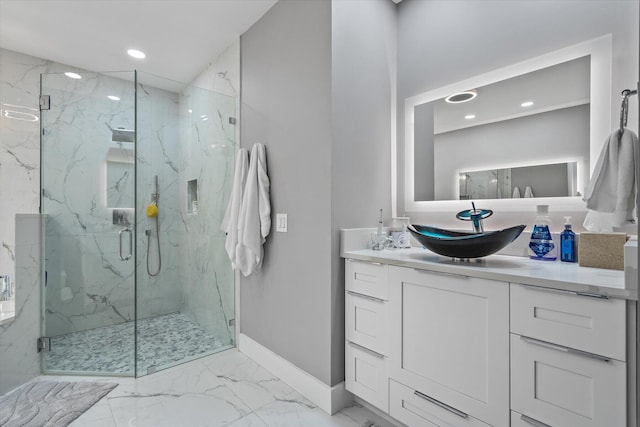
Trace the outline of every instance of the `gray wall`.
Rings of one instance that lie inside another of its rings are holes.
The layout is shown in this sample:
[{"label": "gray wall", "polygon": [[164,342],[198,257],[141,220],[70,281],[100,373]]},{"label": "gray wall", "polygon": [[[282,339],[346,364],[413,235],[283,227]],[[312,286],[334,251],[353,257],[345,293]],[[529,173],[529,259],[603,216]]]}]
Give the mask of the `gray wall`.
[{"label": "gray wall", "polygon": [[241,38],[241,147],[249,148],[258,141],[266,144],[271,188],[272,213],[289,213],[288,234],[272,232],[266,242],[263,269],[240,282],[241,332],[328,385],[334,385],[344,380],[344,303],[343,264],[339,257],[339,229],[369,223],[374,227],[380,207],[390,217],[390,168],[391,102],[395,84],[395,6],[390,1],[351,1],[281,0]]},{"label": "gray wall", "polygon": [[326,1],[280,1],[241,37],[241,146],[248,149],[255,143],[265,143],[271,188],[271,213],[288,213],[288,233],[272,233],[267,239],[262,270],[240,281],[241,332],[327,384],[331,382],[331,163],[331,3]]},{"label": "gray wall", "polygon": [[414,173],[414,183],[415,181],[414,194],[415,200],[436,200],[435,195],[435,185],[438,183],[435,181],[435,155],[434,146],[435,142],[434,131],[434,104],[432,102],[419,105],[414,108],[414,158],[421,160],[415,164]]},{"label": "gray wall", "polygon": [[379,209],[383,209],[385,224],[389,225],[391,214],[391,170],[390,149],[392,104],[395,94],[396,32],[396,6],[389,0],[333,0],[332,5],[333,146],[332,153],[332,310],[333,334],[334,340],[332,384],[342,381],[344,376],[344,263],[339,257],[339,229],[367,226],[374,227],[379,217]]},{"label": "gray wall", "polygon": [[[577,153],[583,158],[585,166],[589,163],[589,146],[584,142],[589,140],[589,105],[582,105],[518,118],[459,130],[436,135],[435,140],[435,200],[455,200],[458,186],[458,171],[473,171],[501,167],[505,168],[518,166],[528,162],[550,163],[550,158],[561,159],[575,157]],[[584,168],[583,183],[588,181],[588,168]],[[500,164],[496,164],[494,153],[500,152]],[[583,195],[585,189],[578,189]],[[524,186],[520,190],[524,196]]]},{"label": "gray wall", "polygon": [[[620,90],[634,86],[638,78],[638,2],[634,0],[601,0],[583,1],[561,0],[487,0],[483,1],[405,0],[398,5],[398,177],[399,185],[397,197],[399,214],[404,213],[404,101],[406,97],[421,93],[573,44],[609,33],[613,35],[612,93],[612,124],[618,120]],[[417,221],[435,222],[441,219],[425,213],[405,212]],[[632,102],[629,120],[630,127],[637,129],[637,103]],[[514,218],[506,218],[507,223]]]},{"label": "gray wall", "polygon": [[524,197],[524,190],[528,184],[531,186],[533,192],[536,197],[559,197],[573,195],[569,193],[568,185],[564,186],[558,184],[568,182],[569,178],[568,174],[569,170],[566,163],[558,163],[560,164],[542,165],[531,168],[532,167],[515,168],[511,169],[511,178],[512,188],[518,187]]}]

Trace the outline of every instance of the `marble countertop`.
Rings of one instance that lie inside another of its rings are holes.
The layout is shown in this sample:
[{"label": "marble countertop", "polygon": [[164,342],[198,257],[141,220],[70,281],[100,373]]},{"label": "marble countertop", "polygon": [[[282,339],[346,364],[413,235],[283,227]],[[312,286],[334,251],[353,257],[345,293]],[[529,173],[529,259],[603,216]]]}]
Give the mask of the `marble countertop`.
[{"label": "marble countertop", "polygon": [[580,267],[577,263],[566,263],[558,261],[539,261],[517,256],[493,255],[477,260],[462,261],[438,255],[426,249],[412,247],[408,249],[386,249],[378,252],[368,249],[345,250],[342,254],[344,258],[440,272],[543,287],[575,292],[592,293],[619,299],[638,300],[638,289],[625,289],[625,275],[624,271],[584,267]]}]

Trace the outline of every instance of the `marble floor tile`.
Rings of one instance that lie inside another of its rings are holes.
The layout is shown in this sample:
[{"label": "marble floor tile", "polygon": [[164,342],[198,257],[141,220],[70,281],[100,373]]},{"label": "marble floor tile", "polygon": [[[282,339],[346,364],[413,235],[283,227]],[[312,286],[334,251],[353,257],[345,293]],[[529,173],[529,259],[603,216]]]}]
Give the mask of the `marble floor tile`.
[{"label": "marble floor tile", "polygon": [[393,426],[359,405],[347,408],[331,416],[320,409],[316,407],[311,407],[303,401],[292,400],[288,401],[282,400],[266,405],[254,412],[267,426],[272,427],[308,426],[319,427],[382,427]]},{"label": "marble floor tile", "polygon": [[228,425],[228,427],[268,427],[268,425],[263,422],[256,414],[252,413]]},{"label": "marble floor tile", "polygon": [[248,357],[234,349],[205,358],[202,362],[228,387],[236,394],[253,410],[257,409],[267,404],[280,400],[286,400],[301,397],[295,390]]},{"label": "marble floor tile", "polygon": [[327,414],[279,379],[237,350],[232,349],[177,366],[140,378],[44,376],[40,379],[67,379],[118,382],[119,386],[70,425],[74,427],[162,427],[166,426],[177,427],[219,426],[244,427],[387,427],[394,426],[356,403],[332,416]]}]

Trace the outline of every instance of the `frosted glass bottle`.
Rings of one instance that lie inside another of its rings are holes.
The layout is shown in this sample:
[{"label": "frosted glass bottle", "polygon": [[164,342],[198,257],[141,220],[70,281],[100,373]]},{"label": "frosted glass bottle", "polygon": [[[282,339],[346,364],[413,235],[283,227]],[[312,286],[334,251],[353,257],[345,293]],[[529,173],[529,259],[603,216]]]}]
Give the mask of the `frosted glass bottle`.
[{"label": "frosted glass bottle", "polygon": [[552,235],[550,230],[551,226],[551,221],[549,215],[549,209],[548,205],[537,205],[537,214],[533,228],[529,245],[529,253],[531,259],[554,261],[557,259],[558,250],[556,245],[553,240]]}]

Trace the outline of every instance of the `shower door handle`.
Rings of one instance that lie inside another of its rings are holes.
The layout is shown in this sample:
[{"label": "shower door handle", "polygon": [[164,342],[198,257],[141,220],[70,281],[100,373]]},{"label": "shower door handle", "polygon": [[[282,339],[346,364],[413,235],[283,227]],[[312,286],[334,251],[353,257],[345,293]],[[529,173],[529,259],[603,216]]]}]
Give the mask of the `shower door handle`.
[{"label": "shower door handle", "polygon": [[[119,255],[121,260],[126,261],[132,258],[133,250],[133,246],[132,231],[127,226],[119,231]],[[129,253],[125,256],[123,256],[123,235],[126,233],[130,234],[129,235]]]}]

